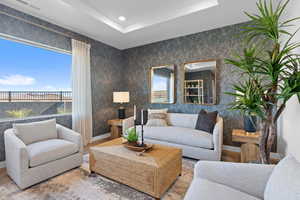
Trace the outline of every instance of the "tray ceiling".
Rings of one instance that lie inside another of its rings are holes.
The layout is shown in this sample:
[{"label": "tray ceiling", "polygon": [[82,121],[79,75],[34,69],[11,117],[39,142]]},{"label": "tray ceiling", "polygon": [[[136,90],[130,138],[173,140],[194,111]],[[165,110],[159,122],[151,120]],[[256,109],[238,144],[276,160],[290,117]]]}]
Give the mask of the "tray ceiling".
[{"label": "tray ceiling", "polygon": [[[182,1],[174,0],[154,0],[150,1],[142,0],[76,0],[4,0],[0,0],[0,2],[6,5],[29,14],[80,33],[120,49],[124,49],[181,36],[198,32],[205,31],[229,25],[244,22],[248,20],[243,11],[255,12],[256,0],[186,0]],[[123,22],[117,18],[123,16],[127,19]]]}]

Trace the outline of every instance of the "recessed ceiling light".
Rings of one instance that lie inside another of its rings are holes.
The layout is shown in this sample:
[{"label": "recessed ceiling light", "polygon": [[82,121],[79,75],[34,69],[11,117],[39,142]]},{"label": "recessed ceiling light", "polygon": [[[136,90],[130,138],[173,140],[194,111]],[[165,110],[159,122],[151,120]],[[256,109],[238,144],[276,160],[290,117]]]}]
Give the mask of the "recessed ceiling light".
[{"label": "recessed ceiling light", "polygon": [[122,16],[120,16],[117,18],[121,21],[126,21],[126,17]]}]

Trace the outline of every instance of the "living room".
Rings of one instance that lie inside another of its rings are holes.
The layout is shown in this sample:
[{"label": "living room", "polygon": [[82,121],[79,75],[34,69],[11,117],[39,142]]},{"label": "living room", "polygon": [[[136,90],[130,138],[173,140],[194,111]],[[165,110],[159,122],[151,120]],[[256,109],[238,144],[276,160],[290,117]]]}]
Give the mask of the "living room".
[{"label": "living room", "polygon": [[300,167],[299,134],[300,92],[299,49],[300,33],[296,32],[300,26],[299,13],[300,3],[296,0],[261,0],[235,1],[215,0],[192,0],[181,2],[168,1],[160,2],[129,1],[55,0],[47,1],[25,0],[0,0],[0,199],[125,199],[183,199],[187,200],[202,199],[300,199]]}]

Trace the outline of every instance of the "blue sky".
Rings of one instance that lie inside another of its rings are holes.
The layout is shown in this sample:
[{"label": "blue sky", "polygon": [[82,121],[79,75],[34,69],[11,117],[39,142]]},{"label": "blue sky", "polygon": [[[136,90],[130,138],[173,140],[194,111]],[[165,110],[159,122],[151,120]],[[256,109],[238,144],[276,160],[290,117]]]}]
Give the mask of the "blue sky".
[{"label": "blue sky", "polygon": [[20,43],[2,39],[0,37],[0,90],[22,91],[35,90],[70,90],[71,86],[71,68],[72,56],[67,54],[59,53],[41,48],[35,47]]},{"label": "blue sky", "polygon": [[153,84],[153,91],[158,91],[167,90],[167,83],[168,79],[165,77],[156,75],[155,77],[154,75],[153,82],[156,84]]}]

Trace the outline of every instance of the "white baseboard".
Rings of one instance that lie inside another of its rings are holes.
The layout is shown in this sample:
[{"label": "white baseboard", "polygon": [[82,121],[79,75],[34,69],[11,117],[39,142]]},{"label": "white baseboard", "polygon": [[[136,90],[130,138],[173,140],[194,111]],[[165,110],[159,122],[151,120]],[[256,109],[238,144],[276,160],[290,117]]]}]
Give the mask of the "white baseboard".
[{"label": "white baseboard", "polygon": [[[223,145],[223,150],[226,150],[234,152],[239,152],[241,151],[240,147],[238,147],[227,145]],[[282,159],[284,156],[279,153],[272,153],[271,151],[271,158],[276,159]]]},{"label": "white baseboard", "polygon": [[5,161],[1,161],[0,164],[0,169],[3,168],[5,168],[6,164],[5,166]]},{"label": "white baseboard", "polygon": [[100,140],[108,138],[111,136],[111,133],[107,133],[105,134],[93,137],[91,140],[92,143],[97,141]]}]

